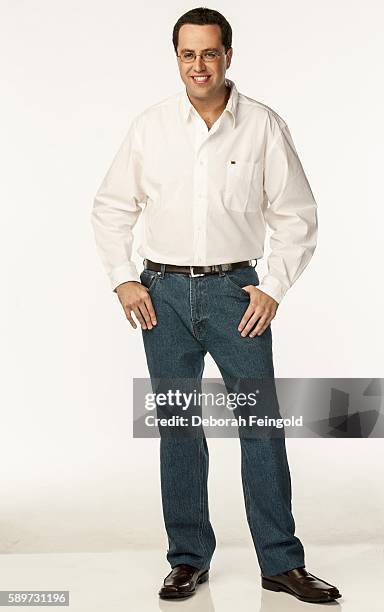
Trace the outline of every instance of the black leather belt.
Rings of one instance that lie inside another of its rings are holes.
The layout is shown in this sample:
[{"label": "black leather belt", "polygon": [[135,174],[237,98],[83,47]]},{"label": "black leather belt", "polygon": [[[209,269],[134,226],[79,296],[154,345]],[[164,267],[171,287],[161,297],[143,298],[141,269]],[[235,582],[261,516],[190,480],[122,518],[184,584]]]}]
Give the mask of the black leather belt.
[{"label": "black leather belt", "polygon": [[[182,266],[170,264],[165,264],[165,271],[187,274],[193,277],[208,274],[218,273],[221,271],[226,272],[238,268],[252,266],[252,260],[243,261],[232,263],[220,264],[209,266]],[[155,271],[161,271],[162,264],[146,259],[144,259],[144,268]]]}]

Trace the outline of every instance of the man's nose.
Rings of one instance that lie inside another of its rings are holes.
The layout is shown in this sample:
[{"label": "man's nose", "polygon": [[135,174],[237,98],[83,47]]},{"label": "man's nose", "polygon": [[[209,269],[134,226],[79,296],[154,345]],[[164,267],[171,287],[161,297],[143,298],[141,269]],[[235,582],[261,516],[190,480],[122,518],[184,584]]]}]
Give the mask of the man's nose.
[{"label": "man's nose", "polygon": [[195,71],[202,71],[205,69],[205,65],[200,55],[198,56],[196,56],[193,67]]}]

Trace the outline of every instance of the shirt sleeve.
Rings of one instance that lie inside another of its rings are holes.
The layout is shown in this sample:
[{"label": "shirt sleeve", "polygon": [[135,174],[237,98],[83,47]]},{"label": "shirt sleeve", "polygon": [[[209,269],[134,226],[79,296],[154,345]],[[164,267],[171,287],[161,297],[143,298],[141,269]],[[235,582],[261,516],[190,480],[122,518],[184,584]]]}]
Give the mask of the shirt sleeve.
[{"label": "shirt sleeve", "polygon": [[136,122],[133,121],[128,132],[114,158],[111,165],[100,186],[95,197],[91,214],[91,222],[93,227],[98,253],[110,281],[113,291],[123,282],[132,281],[141,281],[135,264],[132,260],[133,230],[141,212],[140,202],[146,202],[146,197],[141,188],[141,158],[136,131]]},{"label": "shirt sleeve", "polygon": [[267,272],[257,287],[280,303],[287,291],[303,272],[315,251],[317,239],[317,205],[297,153],[288,127],[284,120],[270,116],[270,128],[266,141],[264,172],[264,190],[269,202],[264,214],[265,221],[272,231],[270,241],[271,252],[267,260]]}]

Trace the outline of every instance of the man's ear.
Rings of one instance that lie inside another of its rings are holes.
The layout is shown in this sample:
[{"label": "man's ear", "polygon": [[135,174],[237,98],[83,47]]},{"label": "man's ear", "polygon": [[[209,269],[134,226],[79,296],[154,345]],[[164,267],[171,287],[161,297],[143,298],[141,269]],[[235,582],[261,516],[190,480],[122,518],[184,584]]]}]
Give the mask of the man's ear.
[{"label": "man's ear", "polygon": [[233,52],[233,47],[229,48],[226,54],[226,68],[228,69],[230,66],[232,58]]}]

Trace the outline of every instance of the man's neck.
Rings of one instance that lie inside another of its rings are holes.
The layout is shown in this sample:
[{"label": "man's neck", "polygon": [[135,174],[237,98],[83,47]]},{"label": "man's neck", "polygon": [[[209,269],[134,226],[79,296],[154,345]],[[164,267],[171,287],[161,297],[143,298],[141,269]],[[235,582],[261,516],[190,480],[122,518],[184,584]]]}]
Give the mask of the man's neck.
[{"label": "man's neck", "polygon": [[189,98],[192,104],[201,117],[203,118],[209,128],[223,112],[227,104],[231,92],[231,88],[225,85],[221,93],[216,96],[213,100],[209,100],[203,101],[199,99]]}]

